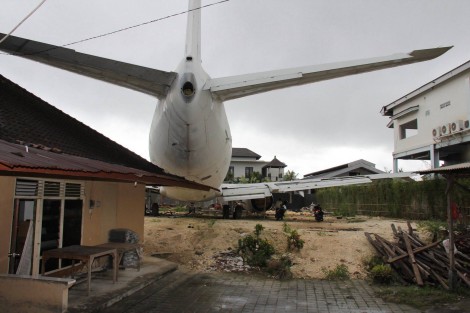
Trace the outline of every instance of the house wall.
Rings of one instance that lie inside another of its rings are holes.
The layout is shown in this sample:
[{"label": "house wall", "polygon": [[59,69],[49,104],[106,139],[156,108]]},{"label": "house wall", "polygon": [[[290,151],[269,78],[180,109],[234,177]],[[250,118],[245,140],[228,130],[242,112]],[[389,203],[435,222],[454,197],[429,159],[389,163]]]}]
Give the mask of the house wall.
[{"label": "house wall", "polygon": [[8,273],[8,269],[9,261],[8,255],[10,246],[11,234],[11,230],[13,214],[13,199],[15,184],[15,177],[8,177],[0,176],[0,188],[1,192],[0,203],[0,273]]},{"label": "house wall", "polygon": [[145,197],[145,185],[141,184],[134,185],[134,184],[121,184],[119,186],[117,213],[117,217],[116,224],[117,228],[127,228],[137,232],[141,241],[143,241],[144,233],[144,219]]},{"label": "house wall", "polygon": [[[82,245],[94,245],[103,243],[108,241],[108,236],[109,230],[116,228],[128,228],[138,233],[140,240],[143,240],[144,224],[145,186],[141,184],[123,183],[88,181],[85,184],[85,195],[82,219]],[[9,260],[8,255],[10,248],[12,218],[16,177],[10,177],[0,176],[0,189],[2,192],[0,199],[0,273],[8,273]],[[90,210],[90,200],[95,200],[95,207]]]},{"label": "house wall", "polygon": [[[399,153],[418,148],[429,146],[436,143],[432,134],[432,130],[446,124],[458,120],[468,120],[470,116],[470,80],[469,73],[467,72],[420,95],[416,98],[410,101],[405,103],[394,109],[395,115],[402,111],[414,106],[419,105],[419,110],[411,113],[399,118],[394,121],[394,154]],[[408,138],[400,139],[400,126],[413,120],[417,118],[418,126],[417,134]]]},{"label": "house wall", "polygon": [[262,161],[258,161],[254,160],[256,161],[238,161],[236,162],[232,161],[229,165],[234,167],[234,178],[246,177],[245,176],[245,168],[248,167],[253,167],[253,172],[257,172],[262,173],[262,167],[267,164],[266,162]]},{"label": "house wall", "polygon": [[[87,198],[85,202],[84,209],[82,245],[94,245],[107,242],[109,231],[115,228],[128,228],[138,233],[140,239],[143,239],[144,214],[145,200],[145,186],[140,184],[136,186],[132,183],[94,182],[89,182],[85,185]],[[94,200],[96,208],[90,209],[89,200]]]},{"label": "house wall", "polygon": [[270,181],[281,181],[283,180],[284,172],[284,168],[266,168],[266,176],[272,180]]}]

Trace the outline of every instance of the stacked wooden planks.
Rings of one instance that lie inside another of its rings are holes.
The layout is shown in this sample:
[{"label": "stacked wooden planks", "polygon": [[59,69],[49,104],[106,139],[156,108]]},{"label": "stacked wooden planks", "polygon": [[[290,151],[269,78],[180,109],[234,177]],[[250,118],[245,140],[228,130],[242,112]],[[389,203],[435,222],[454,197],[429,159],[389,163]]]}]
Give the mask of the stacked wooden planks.
[{"label": "stacked wooden planks", "polygon": [[[450,265],[448,255],[441,241],[437,241],[430,244],[424,243],[413,230],[410,223],[408,221],[408,230],[404,231],[400,227],[396,228],[394,224],[390,224],[394,235],[394,242],[389,241],[377,234],[369,233],[364,233],[368,240],[387,263],[388,263],[395,269],[403,283],[413,283],[421,286],[426,285],[441,285],[444,289],[449,289],[449,279]],[[455,255],[455,270],[456,284],[470,287],[470,257],[459,251],[458,246]]]}]

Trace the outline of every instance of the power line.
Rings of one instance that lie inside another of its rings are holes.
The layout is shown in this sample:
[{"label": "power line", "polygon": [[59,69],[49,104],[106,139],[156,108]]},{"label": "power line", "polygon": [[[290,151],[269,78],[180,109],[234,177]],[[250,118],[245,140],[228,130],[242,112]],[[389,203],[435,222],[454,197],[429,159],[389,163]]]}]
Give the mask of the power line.
[{"label": "power line", "polygon": [[143,26],[160,21],[171,18],[191,12],[212,6],[222,4],[222,3],[230,1],[231,0],[221,0],[221,1],[210,4],[204,5],[200,7],[193,9],[180,12],[156,19],[131,26],[123,28],[110,32],[95,36],[84,39],[66,44],[65,44],[60,47],[65,47],[76,44],[95,39],[108,36],[135,28]]},{"label": "power line", "polygon": [[24,22],[42,6],[46,1],[47,0],[44,0],[32,11],[21,21],[7,34],[0,40],[0,44],[14,32],[18,27],[22,25],[23,21]]}]

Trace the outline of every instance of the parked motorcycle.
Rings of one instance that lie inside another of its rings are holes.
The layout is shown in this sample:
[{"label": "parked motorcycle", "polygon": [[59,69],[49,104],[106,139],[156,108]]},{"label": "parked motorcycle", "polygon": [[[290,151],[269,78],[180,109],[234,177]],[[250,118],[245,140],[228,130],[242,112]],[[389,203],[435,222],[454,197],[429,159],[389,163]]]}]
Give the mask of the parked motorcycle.
[{"label": "parked motorcycle", "polygon": [[319,222],[323,221],[324,212],[319,204],[316,204],[313,209],[313,214],[315,218],[315,220]]}]

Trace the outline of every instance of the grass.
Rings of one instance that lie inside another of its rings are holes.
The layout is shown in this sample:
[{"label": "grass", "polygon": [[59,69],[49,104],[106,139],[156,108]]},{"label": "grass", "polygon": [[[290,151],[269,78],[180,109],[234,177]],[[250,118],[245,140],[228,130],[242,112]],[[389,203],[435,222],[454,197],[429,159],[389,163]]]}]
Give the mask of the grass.
[{"label": "grass", "polygon": [[342,264],[338,264],[334,269],[329,270],[326,268],[322,268],[322,270],[325,275],[325,279],[330,280],[347,280],[350,278],[350,274],[346,265]]},{"label": "grass", "polygon": [[427,286],[423,287],[413,286],[381,286],[375,288],[376,295],[383,299],[384,301],[410,305],[411,306],[418,309],[423,310],[440,305],[451,303],[455,303],[465,298],[470,298],[470,290],[462,288],[454,292],[452,292],[439,288],[431,287]]}]

